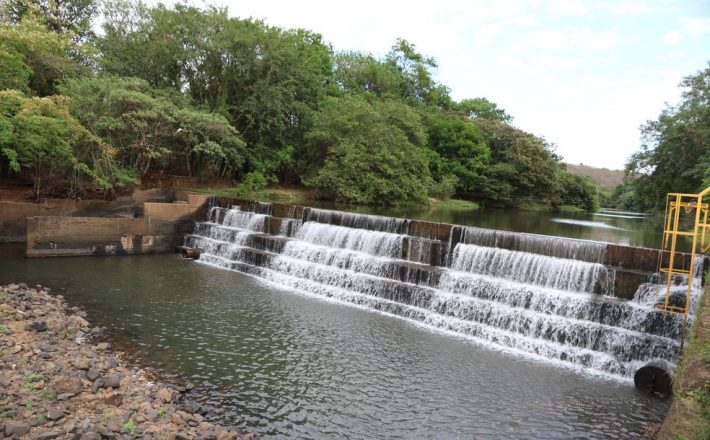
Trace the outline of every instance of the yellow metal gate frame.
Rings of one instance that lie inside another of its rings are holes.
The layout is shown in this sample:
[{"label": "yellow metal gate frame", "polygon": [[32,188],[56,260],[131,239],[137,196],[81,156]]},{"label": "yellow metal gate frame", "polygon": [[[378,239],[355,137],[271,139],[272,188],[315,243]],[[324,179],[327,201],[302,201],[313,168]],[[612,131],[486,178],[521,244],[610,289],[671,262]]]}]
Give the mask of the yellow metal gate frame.
[{"label": "yellow metal gate frame", "polygon": [[[703,202],[704,197],[710,195],[710,186],[703,191],[697,194],[681,193],[668,193],[666,201],[666,211],[664,223],[663,249],[669,251],[669,262],[667,267],[661,267],[660,272],[666,274],[666,291],[664,304],[657,304],[657,308],[665,312],[688,316],[696,253],[707,253],[710,248],[710,226],[708,222],[708,204]],[[670,305],[670,293],[674,275],[684,275],[688,277],[688,287],[683,307]],[[679,236],[692,237],[692,243],[690,263],[688,269],[678,268],[676,266],[678,253],[676,249]],[[692,230],[681,230],[680,225],[683,212],[689,215],[694,214]]]}]

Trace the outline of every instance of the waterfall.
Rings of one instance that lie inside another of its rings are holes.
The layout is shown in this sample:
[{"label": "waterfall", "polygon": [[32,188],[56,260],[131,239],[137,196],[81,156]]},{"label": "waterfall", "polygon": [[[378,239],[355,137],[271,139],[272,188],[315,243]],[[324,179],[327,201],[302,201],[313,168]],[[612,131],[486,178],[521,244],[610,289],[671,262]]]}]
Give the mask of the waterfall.
[{"label": "waterfall", "polygon": [[304,221],[314,222],[334,225],[338,225],[351,228],[364,229],[375,231],[395,233],[406,233],[409,224],[408,220],[390,217],[378,216],[312,208],[310,208]]},{"label": "waterfall", "polygon": [[499,247],[512,250],[568,259],[599,263],[603,261],[606,244],[598,242],[551,236],[486,229],[474,227],[465,227],[463,232],[462,243],[473,244],[489,247]]},{"label": "waterfall", "polygon": [[401,258],[404,240],[404,235],[360,229],[355,229],[348,227],[330,225],[311,222],[307,222],[302,225],[296,234],[297,239],[316,245],[328,246],[358,251],[373,255],[395,258]]},{"label": "waterfall", "polygon": [[[281,219],[276,231],[269,231],[271,206],[253,204],[251,212],[238,209],[211,208],[205,221],[196,225],[194,232],[186,237],[186,245],[202,249],[201,262],[228,269],[237,270],[303,293],[397,316],[431,328],[465,337],[483,346],[572,368],[622,379],[629,379],[638,368],[650,360],[662,360],[671,365],[677,360],[683,317],[657,311],[653,306],[664,299],[664,285],[657,282],[641,283],[632,301],[614,297],[616,269],[603,265],[605,243],[472,228],[454,227],[447,242],[408,235],[410,224],[408,220],[308,208],[297,218]],[[695,306],[701,290],[703,259],[697,258],[691,306]],[[684,299],[688,280],[676,279],[674,283],[674,301]],[[291,209],[288,213],[294,218],[297,210]]]},{"label": "waterfall", "polygon": [[610,294],[613,288],[613,273],[600,264],[570,259],[551,257],[526,252],[512,251],[491,247],[461,244],[455,246],[451,268],[456,270],[490,275],[500,278],[558,289],[580,292],[592,292],[599,289],[601,293]]}]

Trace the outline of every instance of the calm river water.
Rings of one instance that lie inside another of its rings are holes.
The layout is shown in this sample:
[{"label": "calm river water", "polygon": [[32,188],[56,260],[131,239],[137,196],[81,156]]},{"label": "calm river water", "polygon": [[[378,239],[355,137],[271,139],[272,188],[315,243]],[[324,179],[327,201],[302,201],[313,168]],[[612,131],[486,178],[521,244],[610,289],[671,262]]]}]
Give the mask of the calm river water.
[{"label": "calm river water", "polygon": [[590,376],[478,347],[468,340],[435,332],[394,317],[305,296],[267,284],[244,275],[180,260],[177,256],[91,257],[26,260],[20,246],[0,246],[0,284],[12,281],[46,285],[65,295],[70,303],[84,307],[99,324],[107,327],[115,344],[142,357],[144,362],[187,377],[196,385],[199,398],[225,410],[233,422],[258,433],[264,438],[331,438],[374,439],[378,438],[593,439],[639,438],[649,424],[661,421],[670,403],[649,398],[635,391],[633,385]]},{"label": "calm river water", "polygon": [[[320,207],[356,212],[415,219],[494,229],[550,235],[616,243],[626,245],[659,248],[661,244],[663,220],[662,216],[649,216],[637,213],[606,209],[602,209],[595,213],[572,212],[531,211],[511,209],[473,209],[429,208],[417,206],[390,207],[341,205],[321,203]],[[689,249],[689,243],[681,242],[680,247]]]}]

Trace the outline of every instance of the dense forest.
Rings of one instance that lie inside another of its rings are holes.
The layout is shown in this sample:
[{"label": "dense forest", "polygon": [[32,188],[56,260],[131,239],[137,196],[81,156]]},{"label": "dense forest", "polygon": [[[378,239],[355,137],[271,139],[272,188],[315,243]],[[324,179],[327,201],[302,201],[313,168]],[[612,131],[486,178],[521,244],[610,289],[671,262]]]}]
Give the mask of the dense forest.
[{"label": "dense forest", "polygon": [[641,137],[642,141],[640,150],[631,156],[626,166],[624,183],[616,187],[608,199],[608,204],[621,208],[642,211],[657,211],[665,208],[665,195],[670,192],[697,193],[710,185],[710,63],[707,68],[683,79],[680,86],[683,90],[679,104],[667,106],[656,120],[649,121],[641,127]]},{"label": "dense forest", "polygon": [[[400,38],[382,59],[365,53],[336,51],[319,34],[303,29],[280,29],[256,20],[229,17],[228,10],[213,7],[199,8],[182,4],[150,7],[134,1],[61,0],[7,0],[0,12],[0,165],[0,178],[33,183],[35,196],[107,197],[138,184],[146,175],[167,173],[226,181],[256,188],[271,184],[308,188],[322,199],[367,204],[400,204],[454,196],[481,201],[490,206],[518,206],[529,202],[553,206],[572,205],[593,211],[598,205],[598,190],[590,178],[569,174],[549,142],[515,127],[509,114],[487,98],[453,100],[447,87],[434,79],[435,60],[418,52],[416,46]],[[639,171],[649,160],[643,151],[634,161]]]}]

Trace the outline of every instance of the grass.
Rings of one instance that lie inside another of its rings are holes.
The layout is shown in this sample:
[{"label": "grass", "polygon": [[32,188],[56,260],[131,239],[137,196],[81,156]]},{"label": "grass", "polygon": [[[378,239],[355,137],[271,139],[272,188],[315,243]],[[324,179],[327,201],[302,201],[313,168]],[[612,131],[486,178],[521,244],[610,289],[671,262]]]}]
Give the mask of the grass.
[{"label": "grass", "polygon": [[[251,200],[265,201],[288,204],[297,204],[306,205],[311,203],[316,200],[315,195],[310,191],[302,189],[284,188],[273,187],[245,193],[238,187],[224,187],[220,188],[189,188],[187,191],[206,194],[212,194],[224,197]],[[473,201],[454,199],[440,200],[431,198],[429,201],[431,207],[436,208],[460,210],[472,210],[479,209],[480,205]]]},{"label": "grass", "polygon": [[697,316],[690,330],[690,338],[681,358],[675,379],[674,401],[658,439],[688,440],[693,439],[710,439],[710,273],[706,278],[706,288],[697,311]]},{"label": "grass", "polygon": [[123,428],[128,432],[131,437],[134,437],[136,433],[137,427],[135,423],[132,418],[128,420],[123,424]]},{"label": "grass", "polygon": [[448,209],[455,210],[476,210],[480,208],[480,205],[477,203],[472,201],[456,199],[440,200],[434,199],[430,199],[431,205],[434,208]]},{"label": "grass", "polygon": [[212,194],[223,197],[252,200],[266,201],[291,204],[306,204],[314,200],[315,198],[312,192],[302,189],[280,188],[266,188],[250,192],[246,192],[237,187],[223,187],[221,188],[188,188],[187,191],[206,194]]}]

